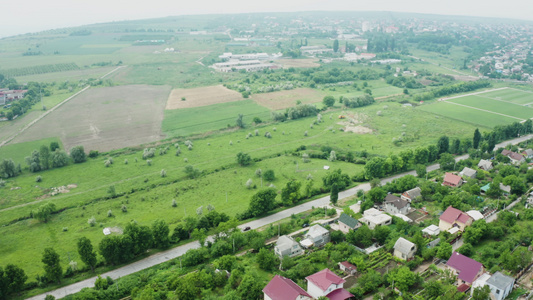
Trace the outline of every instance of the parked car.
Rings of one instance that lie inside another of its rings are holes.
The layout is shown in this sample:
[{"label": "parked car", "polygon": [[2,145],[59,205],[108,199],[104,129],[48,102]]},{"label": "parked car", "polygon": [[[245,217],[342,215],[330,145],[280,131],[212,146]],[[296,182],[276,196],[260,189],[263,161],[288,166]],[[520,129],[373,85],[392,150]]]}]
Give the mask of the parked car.
[{"label": "parked car", "polygon": [[310,224],[306,223],[301,226],[304,228],[305,228],[309,226],[309,225]]},{"label": "parked car", "polygon": [[243,232],[251,230],[251,228],[252,227],[248,226],[246,227],[242,230]]}]

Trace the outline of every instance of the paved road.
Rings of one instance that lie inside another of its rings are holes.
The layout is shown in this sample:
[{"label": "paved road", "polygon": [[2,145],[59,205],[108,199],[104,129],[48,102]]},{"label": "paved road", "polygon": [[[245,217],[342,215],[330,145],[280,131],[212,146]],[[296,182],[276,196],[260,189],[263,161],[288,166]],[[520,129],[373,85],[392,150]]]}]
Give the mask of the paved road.
[{"label": "paved road", "polygon": [[[115,270],[102,274],[102,277],[109,277],[116,279],[139,271],[167,261],[183,255],[187,250],[199,248],[200,244],[196,241],[162,252],[158,253],[141,260]],[[326,196],[297,206],[296,206],[266,217],[240,225],[239,228],[251,227],[251,229],[256,229],[272,223],[289,217],[293,214],[300,213],[309,210],[313,207],[327,206],[330,202],[330,197]],[[95,277],[67,286],[30,298],[32,300],[43,300],[48,293],[56,298],[62,298],[69,294],[77,293],[82,289],[86,287],[94,287]],[[356,194],[358,190],[368,191],[370,188],[370,183],[365,183],[339,193],[339,199],[350,197]],[[496,148],[503,147],[509,144],[517,144],[533,137],[533,134],[515,139],[496,145]],[[408,175],[417,175],[414,170],[382,179],[380,183],[384,184],[398,178]],[[427,167],[427,171],[431,171],[439,169],[439,165],[435,164]],[[468,158],[468,154],[456,157],[456,161]],[[515,203],[508,206],[512,207]]]}]

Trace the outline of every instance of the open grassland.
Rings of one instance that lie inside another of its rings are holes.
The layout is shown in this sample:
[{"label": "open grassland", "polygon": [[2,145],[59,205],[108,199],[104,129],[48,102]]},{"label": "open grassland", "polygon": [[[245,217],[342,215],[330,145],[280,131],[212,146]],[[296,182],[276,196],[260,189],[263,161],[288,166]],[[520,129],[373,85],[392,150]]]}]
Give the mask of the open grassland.
[{"label": "open grassland", "polygon": [[290,67],[299,68],[305,68],[318,67],[321,65],[318,63],[318,59],[314,58],[304,59],[287,59],[283,58],[285,59],[280,59],[275,61],[275,63],[281,64],[284,68],[292,68]]},{"label": "open grassland", "polygon": [[214,104],[230,102],[236,101],[244,99],[240,93],[228,89],[221,85],[188,89],[176,89],[172,90],[167,101],[166,109],[169,110],[206,106]]},{"label": "open grassland", "polygon": [[63,105],[40,121],[37,125],[30,128],[15,139],[13,143],[22,142],[51,137],[59,137],[67,149],[77,145],[83,145],[87,151],[92,150],[104,151],[156,141],[162,139],[161,130],[161,122],[163,118],[163,111],[170,88],[165,86],[159,87],[140,85],[134,86],[121,86],[102,88],[92,88]]},{"label": "open grassland", "polygon": [[21,165],[25,165],[25,158],[30,156],[33,150],[38,150],[42,145],[49,146],[51,142],[58,142],[62,149],[61,141],[57,138],[53,137],[40,140],[33,141],[21,143],[12,144],[8,144],[0,147],[0,159],[7,158],[13,159],[16,163],[20,163]]},{"label": "open grassland", "polygon": [[[245,188],[245,183],[250,178],[259,189],[262,181],[254,174],[257,168],[275,170],[276,178],[273,183],[280,190],[292,178],[303,181],[310,173],[315,181],[315,187],[321,187],[321,179],[327,172],[322,166],[329,165],[333,171],[338,168],[351,175],[361,171],[363,166],[339,161],[331,162],[319,159],[313,159],[305,165],[298,156],[292,156],[290,152],[302,145],[318,150],[323,144],[329,146],[338,152],[367,150],[372,153],[396,153],[407,148],[434,143],[443,134],[453,137],[470,137],[476,127],[462,122],[454,122],[411,108],[405,108],[395,103],[380,103],[369,107],[324,113],[323,123],[310,127],[315,118],[311,117],[299,120],[242,129],[194,140],[193,150],[188,150],[180,140],[182,152],[180,156],[174,156],[175,147],[171,145],[167,155],[159,155],[157,150],[151,166],[141,159],[142,151],[110,153],[84,163],[38,173],[27,173],[9,180],[5,188],[0,189],[0,209],[4,209],[0,214],[0,224],[5,225],[28,214],[46,201],[51,201],[60,209],[67,209],[53,216],[51,221],[45,224],[31,219],[22,220],[0,228],[3,242],[0,246],[0,255],[5,261],[18,263],[31,277],[42,272],[40,260],[43,247],[52,246],[61,254],[63,267],[67,265],[67,257],[78,261],[75,240],[83,235],[89,237],[95,245],[103,238],[102,227],[124,227],[130,220],[136,220],[143,225],[149,225],[154,219],[161,218],[173,225],[186,215],[193,214],[199,206],[214,205],[218,211],[227,213],[232,216],[247,209],[249,199],[258,190]],[[374,133],[362,135],[339,131],[339,113],[359,114],[360,125],[372,129]],[[262,160],[247,167],[236,166],[235,156],[240,150]],[[184,167],[189,164],[208,173],[194,181],[185,177]],[[70,184],[78,185],[68,193],[46,198],[50,188]],[[114,186],[117,193],[126,195],[113,199],[106,199],[109,186]],[[392,139],[403,135],[406,142],[397,146],[393,146]],[[86,221],[94,215],[97,221],[97,227],[90,227]],[[111,156],[115,162],[107,169],[103,162]],[[125,204],[129,211],[123,214],[119,208]],[[39,174],[44,180],[36,185],[35,178]],[[175,209],[171,207],[172,198],[179,203]],[[166,170],[167,177],[160,177],[161,168]],[[114,217],[107,217],[107,210],[112,210]],[[16,206],[35,201],[42,201],[20,207]],[[263,137],[266,132],[271,132],[272,138]],[[247,132],[252,132],[253,137],[246,139]],[[255,128],[259,131],[257,136],[253,135]],[[376,111],[382,111],[382,116],[377,116]],[[263,186],[271,184],[263,181]],[[14,186],[21,189],[11,190]]]},{"label": "open grassland", "polygon": [[179,109],[175,110],[165,110],[165,116],[162,125],[162,130],[168,137],[185,136],[223,129],[229,126],[235,126],[235,122],[238,114],[243,114],[245,123],[250,125],[254,117],[258,117],[263,120],[270,120],[270,111],[249,99],[245,100],[223,103],[200,107]]},{"label": "open grassland", "polygon": [[491,128],[495,126],[509,124],[519,120],[512,118],[500,115],[493,114],[482,111],[469,108],[444,102],[437,103],[427,104],[418,107],[415,109],[428,112],[458,121],[463,121],[472,124],[482,126],[487,128]]},{"label": "open grassland", "polygon": [[99,78],[104,75],[116,68],[114,65],[109,67],[97,67],[85,69],[69,71],[40,74],[31,75],[23,76],[16,77],[17,82],[29,82],[33,81],[38,82],[60,82],[69,81],[74,82],[85,79],[94,78]]},{"label": "open grassland", "polygon": [[308,88],[296,88],[298,89],[280,91],[267,93],[263,93],[253,94],[251,98],[257,103],[262,106],[266,107],[272,110],[277,110],[284,109],[295,106],[298,100],[302,103],[316,103],[321,102],[324,96],[328,94],[319,90]]}]

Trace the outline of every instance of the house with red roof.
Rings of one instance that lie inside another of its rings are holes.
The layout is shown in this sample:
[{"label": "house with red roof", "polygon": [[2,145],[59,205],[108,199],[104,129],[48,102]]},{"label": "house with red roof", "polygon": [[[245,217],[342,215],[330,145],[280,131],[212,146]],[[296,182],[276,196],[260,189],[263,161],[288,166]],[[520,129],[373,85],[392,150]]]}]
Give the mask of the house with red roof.
[{"label": "house with red roof", "polygon": [[454,251],[449,259],[445,265],[445,267],[453,272],[458,278],[458,286],[465,284],[471,286],[474,281],[481,275],[484,273],[484,268],[482,264],[468,257]]},{"label": "house with red roof", "polygon": [[357,271],[357,267],[347,261],[343,261],[338,263],[340,270],[344,271],[347,274],[351,275],[355,275]]},{"label": "house with red roof", "polygon": [[442,231],[446,231],[454,227],[461,231],[464,231],[465,227],[471,225],[473,221],[472,217],[458,209],[449,206],[443,214],[439,218],[439,229]]},{"label": "house with red roof", "polygon": [[352,298],[354,296],[343,288],[343,285],[346,281],[340,277],[330,270],[326,268],[325,269],[307,277],[306,276],[307,284],[307,291],[312,297],[317,298],[324,296],[331,300],[343,300]]},{"label": "house with red roof", "polygon": [[463,180],[460,176],[450,173],[446,172],[445,175],[443,182],[443,186],[444,185],[452,187],[458,187],[462,185],[463,181]]},{"label": "house with red roof", "polygon": [[265,300],[310,300],[314,298],[310,295],[303,289],[295,283],[292,280],[279,275],[275,275],[274,277],[267,285],[263,290]]}]

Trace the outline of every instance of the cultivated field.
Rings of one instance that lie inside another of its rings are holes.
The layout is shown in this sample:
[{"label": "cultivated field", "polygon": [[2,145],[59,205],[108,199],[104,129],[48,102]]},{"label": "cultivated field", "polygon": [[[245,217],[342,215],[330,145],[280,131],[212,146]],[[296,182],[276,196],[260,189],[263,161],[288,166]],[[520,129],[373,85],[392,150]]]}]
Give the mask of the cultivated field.
[{"label": "cultivated field", "polygon": [[305,68],[318,67],[321,65],[318,63],[318,59],[314,58],[309,58],[311,59],[281,59],[275,61],[280,64],[284,67],[282,68],[288,68],[292,67],[297,68]]},{"label": "cultivated field", "polygon": [[160,140],[165,137],[161,135],[161,125],[164,107],[171,87],[161,86],[134,85],[100,88],[93,88],[83,93],[57,109],[15,139],[12,143],[31,141],[51,137],[59,137],[67,149],[77,145],[83,145],[87,151],[92,150],[106,151]]},{"label": "cultivated field", "polygon": [[272,110],[277,110],[284,109],[295,106],[297,101],[301,101],[303,103],[316,103],[321,102],[326,93],[314,89],[308,88],[296,88],[298,89],[279,91],[277,92],[254,94],[250,97],[255,100],[258,104],[268,108]]},{"label": "cultivated field", "polygon": [[[221,85],[188,89],[173,89],[168,98],[166,108],[167,110],[189,108],[206,106],[214,104],[230,102],[242,100],[244,99],[240,93],[229,89]],[[186,100],[182,100],[183,97]]]},{"label": "cultivated field", "polygon": [[499,125],[507,124],[518,121],[523,121],[529,118],[533,118],[533,108],[526,105],[533,103],[533,93],[519,90],[506,88],[502,89],[479,93],[474,93],[456,97],[446,98],[436,103],[420,106],[418,109],[455,119],[490,128]]}]

